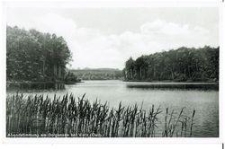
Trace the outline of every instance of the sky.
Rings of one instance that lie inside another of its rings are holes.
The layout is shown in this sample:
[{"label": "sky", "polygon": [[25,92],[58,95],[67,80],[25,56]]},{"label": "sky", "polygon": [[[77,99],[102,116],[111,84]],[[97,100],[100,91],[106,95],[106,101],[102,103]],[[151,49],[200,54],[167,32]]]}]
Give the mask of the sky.
[{"label": "sky", "polygon": [[69,8],[23,7],[8,7],[6,10],[6,23],[10,26],[17,26],[26,29],[35,29],[42,32],[54,33],[59,36],[63,36],[67,43],[73,55],[73,60],[68,67],[76,69],[79,68],[114,68],[123,69],[125,65],[126,60],[131,57],[135,59],[142,55],[148,55],[157,52],[166,51],[178,48],[182,46],[199,48],[206,45],[214,47],[219,46],[219,10],[215,7],[188,7],[184,8],[174,7],[175,8],[169,7],[162,8],[152,7],[112,8]]}]

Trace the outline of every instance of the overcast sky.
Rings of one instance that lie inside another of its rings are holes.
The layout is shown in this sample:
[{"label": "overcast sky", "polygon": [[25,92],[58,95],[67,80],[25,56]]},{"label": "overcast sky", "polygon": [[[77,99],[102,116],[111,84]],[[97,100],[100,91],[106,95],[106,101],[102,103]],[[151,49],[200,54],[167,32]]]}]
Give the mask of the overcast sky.
[{"label": "overcast sky", "polygon": [[33,28],[39,31],[44,32],[55,33],[59,36],[63,36],[73,54],[74,61],[72,62],[70,67],[75,68],[83,68],[87,67],[92,68],[116,68],[123,69],[126,60],[130,57],[136,58],[140,56],[183,46],[192,47],[202,47],[206,45],[212,46],[214,47],[219,46],[219,29],[218,31],[219,15],[218,8],[208,8],[204,7],[198,8],[188,7],[190,8],[107,8],[69,8],[65,9],[53,8],[7,8],[6,20],[8,25],[13,26],[17,25],[19,27],[27,29]]}]

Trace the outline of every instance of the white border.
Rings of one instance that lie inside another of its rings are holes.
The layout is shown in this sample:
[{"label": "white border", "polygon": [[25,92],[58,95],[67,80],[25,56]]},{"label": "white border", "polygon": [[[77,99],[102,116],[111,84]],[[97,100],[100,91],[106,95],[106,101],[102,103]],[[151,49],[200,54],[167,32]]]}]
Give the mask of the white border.
[{"label": "white border", "polygon": [[78,8],[82,7],[87,8],[92,8],[107,7],[105,8],[112,7],[219,7],[222,2],[222,0],[64,0],[66,1],[60,0],[55,0],[57,1],[51,0],[43,0],[37,1],[35,0],[31,2],[29,1],[18,0],[10,1],[5,1],[3,0],[3,4],[7,7],[41,7],[50,8],[48,7],[57,8]]},{"label": "white border", "polygon": [[[2,47],[0,51],[0,64],[1,68],[0,75],[1,73],[0,86],[0,98],[2,102],[1,107],[0,127],[4,129],[2,131],[1,129],[2,143],[14,143],[19,144],[28,143],[44,143],[51,144],[68,143],[91,144],[128,144],[147,144],[151,143],[162,144],[160,143],[170,144],[179,143],[184,144],[188,143],[192,144],[196,144],[202,143],[207,144],[211,143],[215,144],[221,144],[224,140],[224,107],[224,103],[223,98],[225,97],[222,90],[224,87],[225,81],[222,76],[225,76],[223,69],[225,57],[224,51],[224,27],[224,13],[225,15],[224,7],[224,3],[222,3],[222,0],[193,0],[188,1],[186,0],[181,2],[181,0],[157,1],[130,0],[122,0],[106,1],[100,0],[90,1],[70,1],[62,2],[62,0],[58,3],[51,3],[54,1],[47,1],[35,2],[31,3],[24,1],[5,2],[1,3],[3,10],[1,13],[2,20],[1,25],[1,43],[0,47]],[[40,7],[51,7],[70,8],[81,7],[85,8],[104,7],[161,7],[218,7],[220,10],[220,21],[219,25],[220,33],[220,81],[219,102],[220,132],[219,130],[220,136],[219,138],[5,138],[5,108],[6,86],[5,88],[6,80],[6,59],[6,45],[5,40],[6,42],[5,26],[6,22],[5,13],[6,7],[33,7],[31,6]]]}]

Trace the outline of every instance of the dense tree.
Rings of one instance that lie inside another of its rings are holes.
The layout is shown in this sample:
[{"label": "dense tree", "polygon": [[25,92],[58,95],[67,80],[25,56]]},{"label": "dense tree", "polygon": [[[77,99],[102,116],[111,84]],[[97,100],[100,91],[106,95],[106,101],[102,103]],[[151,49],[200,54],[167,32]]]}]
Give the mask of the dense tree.
[{"label": "dense tree", "polygon": [[75,74],[71,72],[68,72],[65,77],[65,83],[68,84],[73,84],[77,82],[79,82],[79,80]]},{"label": "dense tree", "polygon": [[135,64],[133,59],[131,58],[126,62],[126,66],[125,66],[127,71],[126,72],[125,77],[128,79],[134,79],[134,77],[135,71],[134,73],[135,68]]},{"label": "dense tree", "polygon": [[194,48],[190,48],[182,47],[175,50],[166,51],[149,55],[138,57],[135,61],[131,58],[126,62],[124,72],[126,80],[149,81],[174,80],[172,81],[207,81],[209,80],[218,81],[219,77],[219,48],[213,48],[208,46],[204,46],[206,47],[196,49]]},{"label": "dense tree", "polygon": [[7,67],[7,80],[28,81],[51,81],[55,76],[54,70],[57,70],[61,69],[61,76],[63,76],[65,72],[65,68],[67,63],[71,60],[71,54],[68,47],[66,42],[62,37],[58,37],[54,34],[44,33],[39,32],[33,29],[29,31],[24,30],[17,27],[11,27],[7,26]]}]

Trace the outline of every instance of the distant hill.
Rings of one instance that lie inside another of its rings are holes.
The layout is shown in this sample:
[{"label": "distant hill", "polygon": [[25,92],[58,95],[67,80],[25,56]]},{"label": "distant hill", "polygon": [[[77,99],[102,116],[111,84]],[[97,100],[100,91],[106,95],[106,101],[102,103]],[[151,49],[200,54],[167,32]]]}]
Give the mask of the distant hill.
[{"label": "distant hill", "polygon": [[77,76],[77,78],[81,78],[83,80],[108,80],[123,79],[123,74],[121,70],[112,68],[96,68],[94,69],[90,68],[87,68],[83,69],[73,69],[69,71]]}]

